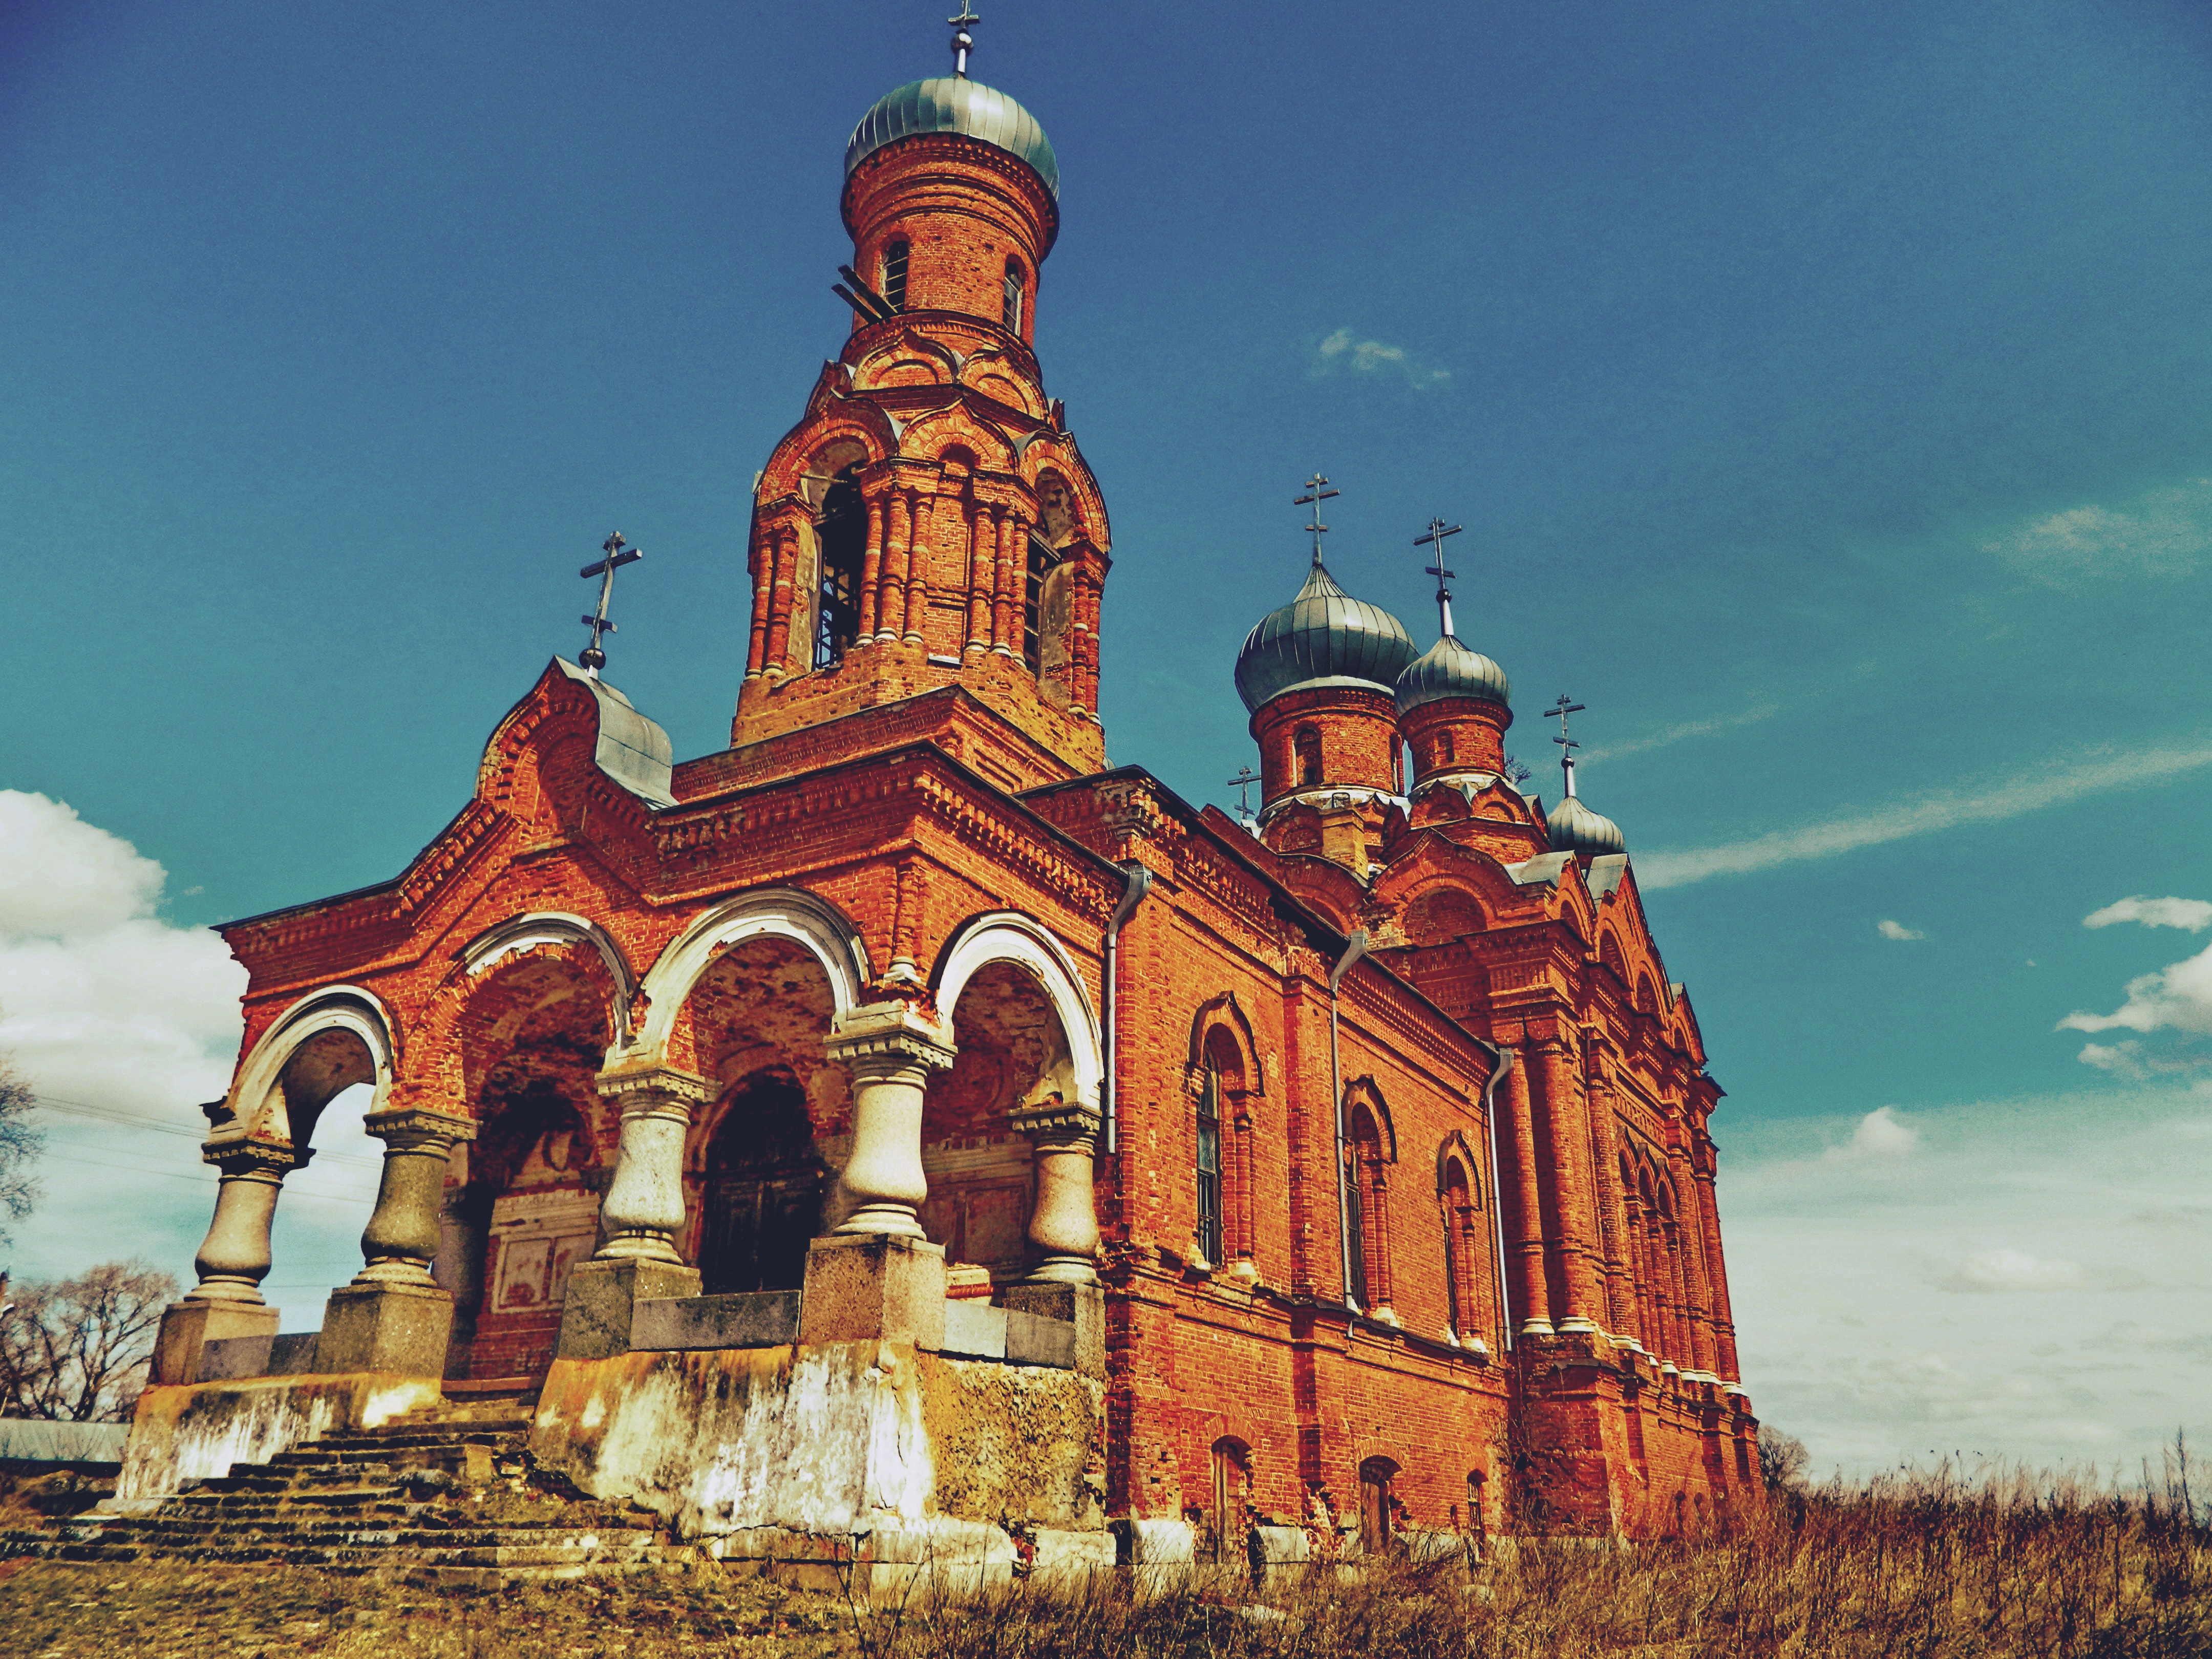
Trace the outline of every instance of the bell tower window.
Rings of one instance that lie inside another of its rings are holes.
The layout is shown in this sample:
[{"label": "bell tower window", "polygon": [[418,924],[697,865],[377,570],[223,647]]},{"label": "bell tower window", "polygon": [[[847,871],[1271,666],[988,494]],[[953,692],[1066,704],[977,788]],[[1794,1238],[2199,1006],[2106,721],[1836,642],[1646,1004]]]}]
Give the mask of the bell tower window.
[{"label": "bell tower window", "polygon": [[1023,268],[1018,262],[1010,259],[1006,264],[1004,281],[1002,316],[1005,328],[1018,336],[1022,333],[1025,294],[1025,276]]},{"label": "bell tower window", "polygon": [[1222,1093],[1220,1074],[1210,1056],[1204,1066],[1196,1120],[1196,1148],[1197,1246],[1209,1266],[1222,1266],[1223,1252],[1220,1104]]},{"label": "bell tower window", "polygon": [[907,303],[909,243],[902,238],[889,242],[883,253],[881,276],[883,297],[894,311],[904,311]]},{"label": "bell tower window", "polygon": [[820,570],[813,667],[821,670],[838,664],[854,642],[859,628],[859,605],[866,542],[867,514],[850,465],[839,473],[825,492],[817,526]]},{"label": "bell tower window", "polygon": [[1023,620],[1023,654],[1025,664],[1033,674],[1042,672],[1042,632],[1044,588],[1047,578],[1058,562],[1052,550],[1039,540],[1030,541],[1024,589]]}]

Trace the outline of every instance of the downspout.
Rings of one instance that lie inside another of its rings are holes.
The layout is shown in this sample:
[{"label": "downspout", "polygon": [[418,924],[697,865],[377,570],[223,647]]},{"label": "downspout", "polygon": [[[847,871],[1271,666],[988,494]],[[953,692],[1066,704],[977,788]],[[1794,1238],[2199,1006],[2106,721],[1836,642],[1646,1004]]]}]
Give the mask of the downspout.
[{"label": "downspout", "polygon": [[1150,891],[1154,874],[1140,862],[1133,860],[1120,866],[1127,878],[1125,888],[1104,933],[1102,993],[1103,1009],[1103,1077],[1101,1087],[1105,1153],[1110,1157],[1117,1152],[1116,1024],[1119,998],[1116,993],[1116,948],[1119,933]]},{"label": "downspout", "polygon": [[1340,1272],[1346,1308],[1356,1309],[1359,1306],[1352,1286],[1349,1141],[1342,1098],[1338,1024],[1338,994],[1342,979],[1357,961],[1368,952],[1369,936],[1364,928],[1351,933],[1344,952],[1329,974],[1332,1085],[1337,1154],[1340,1210]]},{"label": "downspout", "polygon": [[1486,1127],[1489,1150],[1489,1194],[1492,1218],[1493,1278],[1503,1351],[1510,1354],[1513,1349],[1513,1332],[1504,1265],[1505,1247],[1498,1172],[1495,1095],[1498,1086],[1515,1065],[1516,1051],[1476,1038],[1498,1060],[1485,1090]]}]

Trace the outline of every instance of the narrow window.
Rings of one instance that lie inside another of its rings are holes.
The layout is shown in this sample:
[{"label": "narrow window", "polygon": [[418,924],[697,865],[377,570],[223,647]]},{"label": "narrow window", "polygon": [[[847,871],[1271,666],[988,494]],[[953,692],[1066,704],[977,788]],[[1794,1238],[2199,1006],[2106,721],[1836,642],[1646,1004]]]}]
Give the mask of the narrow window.
[{"label": "narrow window", "polygon": [[1447,729],[1437,734],[1436,748],[1436,759],[1440,765],[1449,765],[1454,762],[1454,737],[1452,732]]},{"label": "narrow window", "polygon": [[1032,539],[1029,548],[1024,603],[1024,659],[1032,674],[1041,672],[1042,664],[1043,592],[1045,579],[1057,562],[1051,550],[1040,542]]},{"label": "narrow window", "polygon": [[1217,1565],[1233,1565],[1237,1557],[1237,1542],[1240,1534],[1249,1487],[1249,1474],[1243,1446],[1232,1439],[1217,1440],[1211,1450],[1212,1504],[1204,1544],[1206,1558]]},{"label": "narrow window", "polygon": [[909,244],[901,238],[888,244],[884,252],[882,263],[882,296],[894,311],[904,311],[907,302]]},{"label": "narrow window", "polygon": [[1203,1069],[1197,1115],[1196,1183],[1198,1224],[1195,1236],[1199,1249],[1209,1264],[1218,1267],[1223,1261],[1220,1154],[1220,1082],[1218,1070],[1209,1059]]},{"label": "narrow window", "polygon": [[1388,1551],[1394,1531],[1395,1499],[1391,1487],[1397,1468],[1389,1459],[1371,1458],[1361,1465],[1359,1471],[1361,1498],[1361,1539],[1364,1553],[1378,1557]]},{"label": "narrow window", "polygon": [[1002,315],[1005,327],[1018,337],[1022,333],[1025,289],[1025,280],[1023,267],[1017,262],[1010,259],[1006,265],[1004,281]]},{"label": "narrow window", "polygon": [[819,583],[813,665],[817,670],[836,665],[855,641],[859,621],[859,602],[866,542],[867,513],[853,476],[854,469],[848,466],[826,489],[817,526],[819,553]]},{"label": "narrow window", "polygon": [[1299,727],[1294,734],[1293,743],[1297,782],[1300,787],[1316,786],[1322,782],[1322,741],[1317,728],[1307,726]]},{"label": "narrow window", "polygon": [[1355,1306],[1366,1306],[1367,1264],[1366,1261],[1365,1225],[1358,1176],[1358,1162],[1356,1152],[1346,1165],[1344,1182],[1344,1202],[1346,1207],[1349,1249],[1349,1282],[1346,1287],[1346,1302]]}]

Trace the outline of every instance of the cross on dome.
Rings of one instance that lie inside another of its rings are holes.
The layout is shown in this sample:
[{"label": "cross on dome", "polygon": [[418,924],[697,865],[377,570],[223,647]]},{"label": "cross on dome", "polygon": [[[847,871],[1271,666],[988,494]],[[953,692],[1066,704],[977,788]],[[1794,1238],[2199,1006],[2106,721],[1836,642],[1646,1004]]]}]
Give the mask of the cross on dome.
[{"label": "cross on dome", "polygon": [[1321,566],[1321,536],[1328,532],[1328,526],[1320,521],[1321,503],[1340,495],[1339,490],[1325,488],[1329,479],[1317,472],[1305,483],[1308,493],[1294,500],[1293,505],[1313,507],[1312,521],[1304,528],[1313,535],[1312,563],[1316,567]]},{"label": "cross on dome", "polygon": [[981,20],[980,15],[973,12],[971,6],[964,4],[962,13],[945,21],[956,30],[951,43],[955,61],[955,76],[963,79],[967,77],[969,55],[974,46],[972,36],[968,31],[969,26],[979,23]]},{"label": "cross on dome", "polygon": [[1427,535],[1415,538],[1415,546],[1433,545],[1437,562],[1425,568],[1425,574],[1436,576],[1438,581],[1437,601],[1439,607],[1441,635],[1446,638],[1454,637],[1455,630],[1450,606],[1451,595],[1447,584],[1456,574],[1443,566],[1443,543],[1446,537],[1461,532],[1464,526],[1455,525],[1447,526],[1442,518],[1434,518],[1430,521]]},{"label": "cross on dome", "polygon": [[603,559],[580,569],[580,577],[588,579],[598,575],[602,580],[595,613],[584,616],[580,623],[592,630],[592,643],[578,658],[580,664],[594,679],[607,659],[601,647],[601,635],[618,631],[615,623],[606,617],[616,568],[642,557],[641,550],[628,545],[621,532],[611,532],[602,546]]},{"label": "cross on dome", "polygon": [[1574,713],[1584,711],[1586,706],[1571,702],[1567,695],[1563,693],[1554,706],[1545,711],[1546,717],[1559,719],[1560,725],[1560,735],[1552,740],[1563,748],[1561,761],[1563,769],[1565,793],[1569,799],[1575,798],[1574,765],[1573,750],[1580,746],[1571,738],[1569,717]]}]

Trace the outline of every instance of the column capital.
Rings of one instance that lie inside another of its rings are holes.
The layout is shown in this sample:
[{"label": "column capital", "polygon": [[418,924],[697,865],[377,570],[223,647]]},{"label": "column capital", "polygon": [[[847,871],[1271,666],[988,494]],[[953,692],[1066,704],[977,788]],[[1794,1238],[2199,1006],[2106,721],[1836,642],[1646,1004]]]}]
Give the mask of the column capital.
[{"label": "column capital", "polygon": [[892,1001],[864,1006],[836,1018],[824,1045],[825,1057],[854,1069],[885,1076],[901,1071],[925,1072],[951,1068],[957,1054],[951,1033],[945,1023],[933,1019],[905,1001]]},{"label": "column capital", "polygon": [[697,1075],[663,1063],[622,1068],[599,1073],[593,1080],[601,1098],[617,1103],[624,1114],[652,1110],[672,1110],[684,1114],[709,1099],[712,1091],[706,1080]]},{"label": "column capital", "polygon": [[362,1124],[367,1133],[385,1142],[389,1152],[413,1151],[434,1146],[441,1153],[457,1143],[475,1140],[477,1133],[477,1125],[471,1120],[417,1108],[404,1108],[366,1115]]},{"label": "column capital", "polygon": [[1055,1095],[1034,1103],[1018,1105],[1009,1112],[1009,1121],[1015,1131],[1042,1145],[1064,1145],[1094,1142],[1102,1124],[1102,1114],[1097,1103],[1079,1099],[1070,1101]]},{"label": "column capital", "polygon": [[303,1167],[313,1155],[313,1149],[295,1150],[289,1141],[236,1138],[209,1140],[202,1145],[203,1162],[218,1168],[224,1176],[258,1176],[266,1179],[278,1179],[293,1170]]}]

